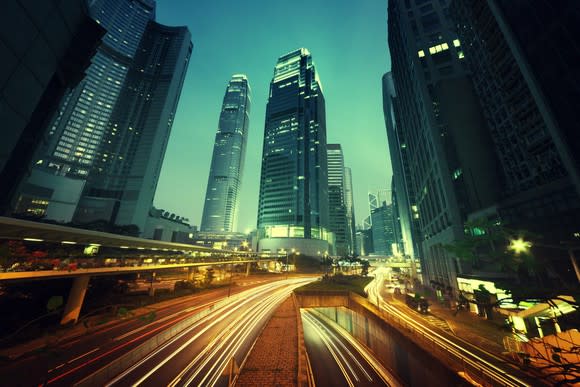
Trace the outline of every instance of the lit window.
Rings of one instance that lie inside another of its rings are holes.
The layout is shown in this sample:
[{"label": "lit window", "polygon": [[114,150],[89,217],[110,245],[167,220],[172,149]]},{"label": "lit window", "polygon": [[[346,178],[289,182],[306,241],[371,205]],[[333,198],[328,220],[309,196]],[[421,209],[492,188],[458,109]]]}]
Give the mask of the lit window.
[{"label": "lit window", "polygon": [[459,47],[460,45],[460,41],[458,39],[454,39],[453,41],[453,45],[456,47]]},{"label": "lit window", "polygon": [[443,50],[445,50],[449,49],[449,47],[447,43],[443,43],[442,46]]},{"label": "lit window", "polygon": [[464,57],[464,53],[461,51],[458,52],[458,57],[459,59],[463,59]]},{"label": "lit window", "polygon": [[437,52],[435,46],[429,48],[429,53],[431,54],[435,54]]},{"label": "lit window", "polygon": [[418,52],[418,56],[421,58],[425,56],[425,52],[423,50],[419,50]]}]

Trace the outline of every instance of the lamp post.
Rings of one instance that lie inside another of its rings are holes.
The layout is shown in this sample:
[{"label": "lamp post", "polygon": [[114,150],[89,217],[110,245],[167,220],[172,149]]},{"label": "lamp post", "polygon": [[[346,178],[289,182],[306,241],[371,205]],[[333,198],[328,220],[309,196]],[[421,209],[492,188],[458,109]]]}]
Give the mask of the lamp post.
[{"label": "lamp post", "polygon": [[[579,246],[573,246],[565,242],[561,242],[563,246],[540,244],[536,243],[535,245],[541,247],[557,249],[562,250],[567,250],[570,260],[575,272],[578,281],[580,284],[580,268],[576,260],[574,253],[574,249]],[[530,248],[532,247],[532,243],[528,241],[523,240],[522,238],[514,239],[510,240],[510,244],[508,245],[508,249],[513,250],[517,254],[524,253],[528,253]]]},{"label": "lamp post", "polygon": [[523,238],[519,238],[514,240],[514,239],[510,240],[510,244],[508,245],[508,249],[513,250],[515,254],[526,253],[530,251],[528,250],[532,247],[532,243],[527,241],[523,240]]}]

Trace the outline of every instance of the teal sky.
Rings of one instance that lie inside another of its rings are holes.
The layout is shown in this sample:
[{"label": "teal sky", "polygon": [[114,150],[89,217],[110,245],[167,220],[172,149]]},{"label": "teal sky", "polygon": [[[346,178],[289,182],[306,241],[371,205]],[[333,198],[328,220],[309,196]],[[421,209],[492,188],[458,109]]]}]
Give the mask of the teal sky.
[{"label": "teal sky", "polygon": [[215,135],[225,89],[232,74],[243,73],[247,75],[252,89],[252,107],[245,167],[243,172],[238,230],[254,229],[256,225],[262,146],[266,103],[274,66],[278,57],[297,48],[304,47],[310,50],[322,83],[326,104],[328,142],[342,144],[346,165],[352,168],[356,220],[358,225],[368,213],[367,191],[390,187],[391,169],[382,106],[381,77],[391,67],[386,38],[387,18],[386,0],[295,0],[291,1],[269,0],[157,0],[157,22],[168,25],[188,25],[194,47],[165,158],[154,202],[155,206],[188,218],[193,225],[200,225]]}]

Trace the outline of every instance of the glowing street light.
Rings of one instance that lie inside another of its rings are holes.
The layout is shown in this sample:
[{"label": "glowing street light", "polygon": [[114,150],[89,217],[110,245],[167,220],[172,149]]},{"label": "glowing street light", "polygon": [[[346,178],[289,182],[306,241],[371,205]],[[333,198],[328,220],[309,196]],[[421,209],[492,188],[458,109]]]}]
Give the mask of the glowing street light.
[{"label": "glowing street light", "polygon": [[519,238],[514,240],[514,239],[510,240],[510,245],[509,243],[508,249],[509,249],[515,252],[515,254],[526,253],[528,252],[532,245],[532,243],[528,241],[523,240],[522,238]]}]

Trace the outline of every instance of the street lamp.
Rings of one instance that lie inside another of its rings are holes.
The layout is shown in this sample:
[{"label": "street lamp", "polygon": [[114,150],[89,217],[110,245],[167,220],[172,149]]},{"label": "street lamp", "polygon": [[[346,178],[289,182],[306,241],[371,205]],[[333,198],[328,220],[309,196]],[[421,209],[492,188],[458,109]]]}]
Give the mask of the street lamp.
[{"label": "street lamp", "polygon": [[[567,250],[570,260],[575,272],[578,281],[580,284],[580,267],[577,262],[576,258],[574,254],[574,249],[578,248],[572,245],[565,242],[561,242],[563,246],[552,245],[537,243],[534,245],[541,247],[557,249],[562,250]],[[523,253],[528,253],[530,248],[532,247],[532,243],[524,240],[521,238],[519,238],[514,240],[510,240],[510,244],[507,249],[513,250],[516,254]]]},{"label": "street lamp", "polygon": [[516,254],[524,253],[528,253],[530,248],[531,246],[532,248],[532,243],[527,241],[523,240],[523,238],[517,238],[519,239],[514,239],[510,240],[510,244],[508,245],[508,249],[512,250]]}]

